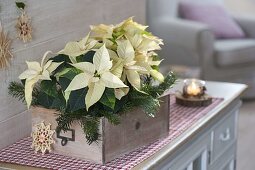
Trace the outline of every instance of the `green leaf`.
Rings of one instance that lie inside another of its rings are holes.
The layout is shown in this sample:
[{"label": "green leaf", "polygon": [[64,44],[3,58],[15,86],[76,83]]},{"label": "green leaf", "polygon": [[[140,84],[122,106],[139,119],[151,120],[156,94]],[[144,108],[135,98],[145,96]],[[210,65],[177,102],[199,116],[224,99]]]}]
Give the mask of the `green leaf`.
[{"label": "green leaf", "polygon": [[57,92],[56,81],[52,80],[53,81],[48,80],[44,80],[42,81],[41,82],[40,87],[43,92],[48,95],[53,97],[57,97],[58,93]]},{"label": "green leaf", "polygon": [[106,88],[100,100],[99,101],[99,102],[108,107],[112,109],[113,111],[115,107],[115,102],[116,100],[114,92],[114,89],[108,88]]},{"label": "green leaf", "polygon": [[25,3],[17,1],[15,2],[17,7],[20,9],[24,10],[25,6]]},{"label": "green leaf", "polygon": [[38,96],[38,101],[39,105],[44,106],[42,107],[49,108],[50,109],[52,105],[54,98],[55,97],[52,97],[41,91]]},{"label": "green leaf", "polygon": [[59,83],[61,87],[62,91],[65,91],[66,89],[69,85],[75,76],[81,72],[77,69],[75,68],[68,68],[67,72],[64,71],[66,70],[63,70],[65,73],[60,76],[59,79]]},{"label": "green leaf", "polygon": [[58,92],[58,96],[54,98],[54,99],[51,106],[50,107],[54,109],[60,110],[66,108],[66,102],[62,92]]},{"label": "green leaf", "polygon": [[55,76],[58,81],[59,77],[60,77],[69,72],[72,68],[65,68],[63,69],[57,73],[56,72]]},{"label": "green leaf", "polygon": [[54,62],[62,62],[65,61],[63,62],[71,63],[71,61],[68,56],[63,54],[60,54],[50,59],[51,60]]},{"label": "green leaf", "polygon": [[71,80],[67,78],[63,77],[60,77],[59,79],[59,83],[61,87],[62,91],[65,91],[69,84],[70,84]]},{"label": "green leaf", "polygon": [[68,63],[71,63],[71,61],[68,56],[63,54],[60,54],[54,57],[49,59],[50,60],[54,61],[52,62],[58,62],[56,63],[63,62],[62,64],[58,66],[58,67],[54,72],[53,74],[55,74],[63,70],[64,69],[73,67]]},{"label": "green leaf", "polygon": [[[152,55],[153,61],[159,61],[160,59],[161,58],[157,55],[153,55],[153,57]],[[152,67],[151,65],[152,69],[159,71],[160,69],[159,70],[159,65],[157,66],[158,65],[153,65]]]},{"label": "green leaf", "polygon": [[68,80],[73,80],[74,77],[80,73],[82,72],[80,71],[79,70],[75,68],[71,68],[69,71],[62,75],[60,76],[63,77],[70,79]]},{"label": "green leaf", "polygon": [[77,62],[88,62],[93,63],[93,59],[95,52],[96,51],[90,51],[85,54],[81,55],[76,58]]},{"label": "green leaf", "polygon": [[125,34],[125,30],[122,29],[118,31],[114,31],[112,37],[113,35],[113,39],[114,41]]},{"label": "green leaf", "polygon": [[71,68],[63,68],[62,70],[55,74],[56,79],[58,80],[60,76],[61,77],[65,77],[69,79],[70,80],[71,80],[78,74],[82,72],[77,69],[73,67],[69,67]]},{"label": "green leaf", "polygon": [[153,36],[153,34],[152,33],[147,31],[143,31],[142,34],[149,36]]},{"label": "green leaf", "polygon": [[85,95],[87,94],[88,88],[84,88],[82,89],[76,90],[71,92],[69,98],[68,102],[70,111],[73,112],[78,110],[81,109],[85,108]]}]

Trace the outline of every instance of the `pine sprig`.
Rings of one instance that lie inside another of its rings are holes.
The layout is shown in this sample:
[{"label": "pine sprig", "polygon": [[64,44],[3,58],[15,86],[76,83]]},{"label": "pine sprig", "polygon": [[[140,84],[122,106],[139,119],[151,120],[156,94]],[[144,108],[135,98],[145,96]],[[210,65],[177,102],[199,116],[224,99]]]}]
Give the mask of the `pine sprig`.
[{"label": "pine sprig", "polygon": [[144,83],[141,89],[141,90],[150,95],[154,98],[157,98],[165,92],[166,90],[171,88],[175,82],[177,78],[174,73],[170,72],[165,78],[164,82],[163,82],[160,84],[156,86],[151,85],[151,81],[148,81],[147,79],[146,83]]},{"label": "pine sprig", "polygon": [[88,116],[84,117],[84,118],[80,120],[81,126],[86,136],[87,142],[89,145],[98,140],[100,136],[99,131],[99,122],[100,122],[98,117],[95,117]]},{"label": "pine sprig", "polygon": [[8,88],[8,91],[9,95],[10,95],[15,98],[16,98],[21,101],[24,102],[25,102],[25,89],[23,84],[21,83],[15,82],[11,82]]},{"label": "pine sprig", "polygon": [[163,83],[161,83],[158,87],[158,88],[160,91],[160,95],[161,95],[163,94],[165,90],[169,89],[173,86],[177,79],[177,78],[173,72],[170,72],[166,77]]},{"label": "pine sprig", "polygon": [[119,111],[120,112],[127,112],[133,109],[134,108],[134,104],[130,101],[127,101]]},{"label": "pine sprig", "polygon": [[103,110],[101,112],[104,117],[107,118],[110,123],[116,125],[120,124],[120,115],[119,114],[115,114],[111,112]]},{"label": "pine sprig", "polygon": [[63,108],[64,109],[59,110],[60,114],[58,114],[58,116],[56,120],[58,125],[57,128],[59,130],[67,131],[71,126],[74,122],[75,121],[77,121],[81,119],[86,116],[82,110],[77,111],[72,113],[66,112],[67,111]]},{"label": "pine sprig", "polygon": [[[11,84],[8,87],[8,94],[15,98],[16,98],[24,103],[25,101],[25,88],[23,84],[22,83],[14,82],[14,81],[9,83]],[[35,86],[32,93],[32,97],[33,97],[31,105],[36,105],[38,104],[37,99],[38,99],[39,89],[36,87]]]},{"label": "pine sprig", "polygon": [[158,110],[160,106],[160,104],[158,98],[153,98],[151,95],[142,93],[135,90],[134,90],[130,92],[130,100],[132,103],[134,107],[138,107],[142,108],[145,113],[152,117],[154,117]]}]

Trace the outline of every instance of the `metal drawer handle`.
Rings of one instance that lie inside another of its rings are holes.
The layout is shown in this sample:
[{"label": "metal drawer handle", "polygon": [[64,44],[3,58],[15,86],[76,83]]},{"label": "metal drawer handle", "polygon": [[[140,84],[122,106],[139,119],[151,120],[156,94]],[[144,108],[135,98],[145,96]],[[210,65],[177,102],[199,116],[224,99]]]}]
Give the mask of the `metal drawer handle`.
[{"label": "metal drawer handle", "polygon": [[221,141],[226,142],[224,141],[228,141],[230,138],[230,130],[228,127],[225,132],[220,134],[220,137],[219,137]]},{"label": "metal drawer handle", "polygon": [[57,138],[61,139],[61,145],[64,146],[66,145],[68,141],[75,141],[75,130],[74,129],[70,129],[66,131],[71,131],[71,137],[62,136],[60,135],[61,131],[60,130],[56,130],[57,134]]}]

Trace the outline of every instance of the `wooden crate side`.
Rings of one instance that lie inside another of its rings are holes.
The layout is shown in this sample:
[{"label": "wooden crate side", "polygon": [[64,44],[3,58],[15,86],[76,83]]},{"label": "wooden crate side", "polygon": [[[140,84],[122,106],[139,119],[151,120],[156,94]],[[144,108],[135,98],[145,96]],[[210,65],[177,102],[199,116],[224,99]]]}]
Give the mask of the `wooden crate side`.
[{"label": "wooden crate side", "polygon": [[[61,145],[61,139],[60,139],[56,137],[56,132],[54,135],[54,139],[56,143],[53,146],[53,152],[56,153],[68,156],[75,157],[83,159],[92,161],[98,163],[103,163],[102,154],[102,141],[98,141],[98,143],[93,143],[90,145],[87,144],[85,136],[83,131],[79,124],[75,121],[71,127],[71,129],[75,129],[75,141],[68,141],[66,145],[64,146]],[[57,125],[56,118],[56,113],[58,113],[54,110],[47,109],[38,107],[36,107],[32,109],[32,125],[39,123],[44,120],[45,124],[51,123],[52,127],[52,129],[56,129]],[[100,133],[102,133],[102,123],[100,123],[99,132]]]},{"label": "wooden crate side", "polygon": [[169,103],[170,97],[168,95],[161,98],[162,101],[161,106],[159,111],[153,119],[147,115],[140,109],[136,109],[128,113],[123,114],[121,118],[121,124],[115,126],[110,123],[105,119],[103,130],[103,139],[104,143],[103,144],[104,154],[103,158],[104,162],[108,162],[113,159],[147,144],[148,144],[168,135],[169,129]]},{"label": "wooden crate side", "polygon": [[[54,138],[56,142],[53,147],[53,152],[73,157],[82,158],[80,159],[90,160],[97,163],[105,163],[110,161],[118,157],[135,149],[155,141],[159,139],[168,135],[169,127],[169,96],[165,96],[161,98],[162,101],[161,106],[159,111],[153,119],[147,115],[139,108],[132,111],[121,116],[121,124],[117,125],[112,125],[107,119],[103,118],[100,121],[100,128],[99,132],[103,138],[96,143],[89,145],[87,143],[83,131],[78,123],[74,123],[70,128],[75,130],[75,142],[69,141],[66,146],[61,146],[61,139],[57,138],[55,133]],[[57,115],[55,110],[46,109],[44,108],[36,107],[32,109],[32,125],[39,123],[44,120],[45,124],[51,123],[52,129],[56,129],[57,123],[55,120]]]}]

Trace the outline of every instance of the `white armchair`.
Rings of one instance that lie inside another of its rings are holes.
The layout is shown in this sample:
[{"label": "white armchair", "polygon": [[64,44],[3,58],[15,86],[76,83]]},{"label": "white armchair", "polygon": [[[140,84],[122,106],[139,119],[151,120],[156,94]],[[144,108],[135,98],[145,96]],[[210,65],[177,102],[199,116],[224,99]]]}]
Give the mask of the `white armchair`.
[{"label": "white armchair", "polygon": [[161,56],[165,59],[164,64],[167,65],[175,65],[198,66],[200,69],[200,77],[206,80],[225,81],[249,84],[249,88],[245,96],[247,98],[251,98],[255,97],[255,17],[248,17],[234,16],[237,22],[242,28],[246,34],[247,38],[243,39],[221,39],[219,40],[215,39],[213,34],[209,28],[205,25],[200,23],[181,19],[178,15],[178,0],[147,0],[147,23],[149,26],[150,31],[164,39],[165,45],[160,53]]}]

